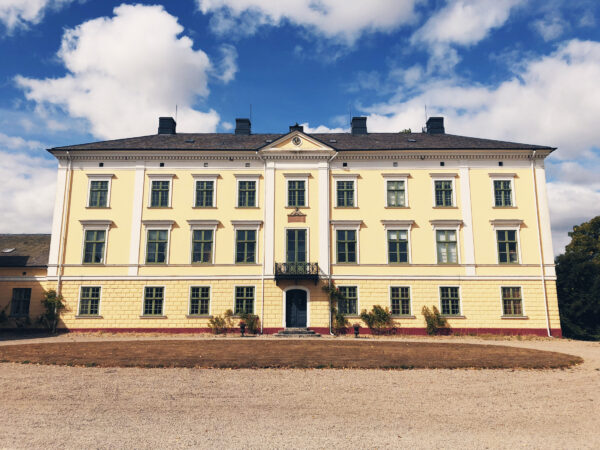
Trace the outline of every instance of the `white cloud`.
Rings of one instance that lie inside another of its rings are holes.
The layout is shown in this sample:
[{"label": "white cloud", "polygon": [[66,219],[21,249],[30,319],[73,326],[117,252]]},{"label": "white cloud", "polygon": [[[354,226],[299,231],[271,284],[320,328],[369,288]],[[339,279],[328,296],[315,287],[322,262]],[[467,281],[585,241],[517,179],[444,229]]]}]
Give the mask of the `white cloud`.
[{"label": "white cloud", "polygon": [[172,116],[178,104],[178,131],[215,131],[220,116],[212,109],[205,113],[194,108],[194,101],[205,99],[209,92],[208,85],[209,74],[221,77],[223,81],[231,80],[235,72],[235,51],[230,48],[224,50],[222,74],[213,67],[207,55],[201,50],[193,50],[193,40],[186,36],[179,37],[183,30],[176,17],[171,16],[160,6],[124,5],[114,8],[114,16],[97,18],[65,31],[58,55],[69,73],[61,78],[34,79],[17,75],[16,82],[25,92],[26,98],[35,102],[41,109],[46,106],[63,108],[71,117],[89,120],[92,134],[101,138],[115,138],[156,133],[159,116]]},{"label": "white cloud", "polygon": [[32,156],[22,153],[7,152],[0,150],[0,158],[2,162],[0,166],[0,176],[4,181],[0,186],[0,196],[3,200],[2,211],[2,219],[0,223],[0,232],[7,233],[21,232],[26,233],[50,233],[54,201],[56,178],[56,162],[45,158]]},{"label": "white cloud", "polygon": [[560,37],[564,32],[568,25],[558,14],[553,14],[555,15],[548,16],[533,22],[533,27],[541,36],[545,41],[549,41],[554,40]]},{"label": "white cloud", "polygon": [[423,45],[429,48],[430,54],[430,68],[437,67],[444,69],[451,69],[459,60],[458,54],[452,45],[465,46],[474,45],[488,36],[491,30],[502,26],[508,19],[512,9],[527,2],[529,0],[448,0],[446,6],[433,14],[422,27],[417,30],[411,38],[411,43],[415,45]]},{"label": "white cloud", "polygon": [[420,0],[342,0],[196,0],[198,8],[203,14],[213,13],[211,24],[214,31],[221,34],[234,32],[248,34],[254,34],[262,25],[279,26],[285,21],[300,26],[327,38],[339,39],[351,45],[362,33],[379,31],[386,32],[403,25],[412,23],[416,18],[415,5],[423,1]]},{"label": "white cloud", "polygon": [[220,50],[222,57],[219,63],[216,71],[215,76],[221,80],[225,83],[227,83],[233,80],[237,71],[237,65],[236,61],[238,55],[236,49],[231,45],[226,44],[221,46]]},{"label": "white cloud", "polygon": [[17,28],[27,27],[28,24],[37,24],[41,22],[47,9],[58,9],[72,2],[74,0],[0,0],[0,20],[4,25],[9,33],[13,31]]},{"label": "white cloud", "polygon": [[301,124],[305,133],[311,134],[318,133],[344,133],[349,131],[349,128],[336,127],[332,128],[322,125],[320,125],[314,128],[309,126],[309,123],[306,122]]},{"label": "white cloud", "polygon": [[21,137],[15,136],[10,136],[0,132],[0,149],[17,150],[33,150],[42,148],[44,146],[40,142],[31,140],[26,140]]}]

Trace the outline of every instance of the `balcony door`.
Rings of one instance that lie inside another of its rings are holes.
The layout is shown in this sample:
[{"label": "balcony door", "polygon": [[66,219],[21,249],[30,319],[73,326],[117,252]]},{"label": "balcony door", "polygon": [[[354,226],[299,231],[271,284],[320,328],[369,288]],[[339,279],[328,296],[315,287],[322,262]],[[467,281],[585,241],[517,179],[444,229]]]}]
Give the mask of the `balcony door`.
[{"label": "balcony door", "polygon": [[289,265],[295,265],[304,267],[304,265],[307,261],[307,253],[306,249],[307,241],[307,229],[286,229],[286,236],[287,245],[286,252],[286,263]]}]

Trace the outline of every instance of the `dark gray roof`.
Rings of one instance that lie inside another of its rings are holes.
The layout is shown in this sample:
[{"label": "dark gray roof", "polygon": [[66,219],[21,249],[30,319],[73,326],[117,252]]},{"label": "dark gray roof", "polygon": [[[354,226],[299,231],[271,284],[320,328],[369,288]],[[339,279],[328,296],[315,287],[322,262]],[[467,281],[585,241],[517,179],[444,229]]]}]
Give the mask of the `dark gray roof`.
[{"label": "dark gray roof", "polygon": [[[0,234],[0,267],[44,267],[48,265],[48,260],[51,234]],[[10,249],[14,249],[14,251],[8,252],[3,251]]]},{"label": "dark gray roof", "polygon": [[[519,150],[554,149],[551,147],[444,134],[410,133],[370,133],[366,135],[353,135],[349,133],[318,133],[308,135],[339,151],[366,150],[438,150],[449,149],[466,150],[471,149],[475,150],[484,149],[494,150],[509,149]],[[255,151],[286,135],[284,134],[262,134],[240,135],[221,133],[179,133],[174,135],[168,134],[162,134],[97,142],[52,148],[48,151],[61,150],[222,150]]]}]

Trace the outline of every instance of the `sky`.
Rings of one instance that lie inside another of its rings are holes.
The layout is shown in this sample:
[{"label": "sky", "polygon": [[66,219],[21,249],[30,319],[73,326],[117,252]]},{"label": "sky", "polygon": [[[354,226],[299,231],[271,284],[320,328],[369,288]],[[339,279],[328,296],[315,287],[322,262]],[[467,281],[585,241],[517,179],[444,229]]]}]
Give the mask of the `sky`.
[{"label": "sky", "polygon": [[428,116],[444,116],[447,133],[559,147],[546,161],[547,185],[555,254],[562,253],[572,227],[600,214],[600,0],[181,0],[129,3],[107,0],[0,0],[0,191],[1,199],[0,232],[50,232],[58,164],[45,150],[50,147],[157,133],[158,116],[176,116],[178,132],[232,132],[236,117],[251,117],[253,132],[285,132],[292,123],[304,124],[306,132],[347,131],[351,115],[366,115],[369,132],[420,131]]}]

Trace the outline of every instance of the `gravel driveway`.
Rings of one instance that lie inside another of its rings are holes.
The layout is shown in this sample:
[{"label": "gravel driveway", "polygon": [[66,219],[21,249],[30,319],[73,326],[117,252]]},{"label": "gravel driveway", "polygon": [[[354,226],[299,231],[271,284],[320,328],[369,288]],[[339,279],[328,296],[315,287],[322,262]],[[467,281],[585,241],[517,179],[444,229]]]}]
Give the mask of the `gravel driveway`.
[{"label": "gravel driveway", "polygon": [[[600,448],[600,344],[565,340],[494,341],[471,338],[439,338],[432,341],[510,345],[569,353],[584,357],[585,363],[572,369],[543,371],[517,370],[420,370],[394,371],[358,370],[225,370],[187,369],[112,369],[0,364],[0,448],[232,448],[339,448],[351,445],[370,448],[446,448],[450,447],[473,448]],[[108,339],[68,335],[43,341]],[[33,338],[12,343],[37,342]]]}]

